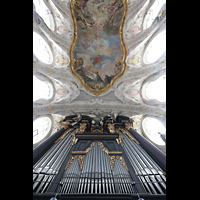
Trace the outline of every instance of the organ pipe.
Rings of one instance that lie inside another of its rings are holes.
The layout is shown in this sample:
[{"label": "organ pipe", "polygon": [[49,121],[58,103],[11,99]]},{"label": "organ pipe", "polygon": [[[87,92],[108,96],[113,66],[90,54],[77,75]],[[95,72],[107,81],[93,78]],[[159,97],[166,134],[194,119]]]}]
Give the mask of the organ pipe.
[{"label": "organ pipe", "polygon": [[102,150],[102,144],[98,142],[95,142],[91,144],[85,156],[82,169],[82,171],[78,161],[80,155],[75,155],[71,156],[71,159],[61,180],[64,184],[61,190],[56,191],[62,193],[81,193],[83,194],[88,193],[93,194],[91,193],[99,194],[104,193],[102,194],[125,193],[135,193],[136,191],[131,184],[131,178],[129,173],[125,167],[120,163],[118,156],[115,156],[115,161],[114,165],[113,170],[111,170],[110,161],[109,157],[108,150],[104,148]]},{"label": "organ pipe", "polygon": [[71,143],[73,131],[66,130],[70,132],[62,139],[55,143],[33,166],[33,192],[40,193],[44,193],[52,182],[55,176],[58,172],[60,168],[62,163],[66,157],[72,146]]},{"label": "organ pipe", "polygon": [[147,192],[151,194],[165,194],[166,192],[166,183],[165,185],[166,180],[165,173],[161,168],[147,153],[139,144],[132,140],[125,134],[121,131],[122,136],[122,141],[123,147],[128,157],[128,158],[138,177],[143,184]]},{"label": "organ pipe", "polygon": [[[99,141],[90,140],[86,142],[82,139],[81,139],[83,143],[77,142],[80,144],[76,144],[78,138],[76,134],[83,134],[88,135],[85,133],[80,133],[80,129],[68,129],[60,136],[55,139],[56,140],[54,144],[33,165],[33,192],[37,193],[54,192],[62,194],[131,194],[145,192],[149,194],[166,194],[166,181],[165,172],[162,167],[146,151],[134,137],[126,130],[119,127],[117,132],[114,125],[113,126],[116,132],[115,135],[119,135],[117,142],[112,137],[109,142],[103,140]],[[107,145],[112,143],[112,149],[116,148],[116,151],[109,151],[103,144]],[[86,150],[84,151],[77,151],[81,146],[82,143]],[[60,180],[63,184],[62,187],[59,187]],[[125,126],[130,127],[130,123]],[[145,189],[140,190],[140,186]],[[135,185],[131,183],[136,181]]]}]

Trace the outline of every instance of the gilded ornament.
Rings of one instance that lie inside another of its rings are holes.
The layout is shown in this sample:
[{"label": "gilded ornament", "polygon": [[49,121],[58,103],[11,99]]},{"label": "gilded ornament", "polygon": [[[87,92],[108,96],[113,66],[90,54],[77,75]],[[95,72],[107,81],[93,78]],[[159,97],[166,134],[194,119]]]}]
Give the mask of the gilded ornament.
[{"label": "gilded ornament", "polygon": [[80,167],[81,171],[82,169],[85,157],[85,155],[78,155],[78,159]]},{"label": "gilded ornament", "polygon": [[79,106],[78,105],[74,105],[74,107],[76,110]]},{"label": "gilded ornament", "polygon": [[123,137],[121,133],[120,128],[116,129],[116,132],[119,136],[116,140],[119,145],[123,146],[123,145],[122,141]]},{"label": "gilded ornament", "polygon": [[131,122],[134,122],[133,118],[129,118],[130,123]]},{"label": "gilded ornament", "polygon": [[113,156],[109,155],[109,159],[111,170],[112,172],[115,161],[115,157],[117,156],[111,155]]},{"label": "gilded ornament", "polygon": [[108,123],[108,128],[111,134],[113,134],[115,131],[114,124]]},{"label": "gilded ornament", "polygon": [[87,148],[85,152],[87,153],[91,150],[95,143],[99,143],[98,144],[102,150],[103,151],[104,151],[107,155],[109,151],[108,150],[105,146],[104,148],[104,145],[100,142],[94,141],[96,142],[92,142],[90,146],[90,147]]},{"label": "gilded ornament", "polygon": [[146,108],[142,107],[141,110],[142,111],[146,112],[148,110]]},{"label": "gilded ornament", "polygon": [[51,107],[50,105],[47,109],[48,111],[52,111],[53,109],[52,105]]},{"label": "gilded ornament", "polygon": [[[80,80],[82,86],[86,88],[89,92],[91,92],[97,96],[106,91],[112,87],[113,87],[115,81],[121,77],[125,72],[127,67],[126,62],[127,54],[128,52],[126,43],[125,43],[123,31],[125,21],[128,9],[128,4],[126,0],[121,0],[123,1],[118,2],[117,7],[115,11],[117,12],[118,10],[122,8],[123,10],[121,16],[121,21],[118,27],[119,27],[119,31],[118,33],[119,37],[119,41],[122,53],[122,59],[119,61],[116,60],[116,66],[119,71],[110,81],[108,84],[103,85],[103,86],[97,83],[96,85],[94,82],[94,87],[88,84],[86,79],[80,74],[82,73],[77,73],[77,72],[74,67],[75,63],[78,61],[74,59],[74,52],[78,39],[78,26],[80,26],[80,24],[84,24],[82,25],[81,25],[85,32],[87,32],[86,26],[82,17],[78,16],[81,20],[80,19],[77,23],[76,17],[76,13],[84,13],[83,10],[84,8],[81,6],[80,1],[72,0],[71,0],[69,6],[71,16],[73,24],[73,28],[74,32],[72,40],[70,44],[68,54],[70,58],[69,68],[74,77]],[[88,46],[87,47],[88,38],[92,38],[88,36],[82,44],[85,49],[87,50]],[[97,56],[93,58],[93,63],[102,62],[100,58],[100,57]],[[115,16],[111,14],[111,16],[106,24],[110,23],[111,20],[111,23]],[[86,71],[90,71],[90,67],[89,65]],[[80,12],[75,12],[75,11],[78,7],[79,11]],[[105,10],[105,14],[109,11]],[[115,30],[111,28],[110,30],[114,31]],[[105,29],[107,30],[106,27],[107,27],[105,24]],[[85,71],[86,75],[87,77],[87,73]],[[79,22],[83,21],[83,23]],[[117,66],[120,65],[119,67]]]},{"label": "gilded ornament", "polygon": [[125,123],[125,129],[130,130],[128,129],[132,128],[132,124],[128,123]]},{"label": "gilded ornament", "polygon": [[65,168],[65,170],[71,165],[78,156],[76,154],[75,156],[73,155],[72,154]]},{"label": "gilded ornament", "polygon": [[118,109],[120,109],[120,106],[118,105],[115,107]]},{"label": "gilded ornament", "polygon": [[126,169],[128,172],[128,168],[123,157],[124,156],[116,156],[116,157],[118,160]]},{"label": "gilded ornament", "polygon": [[107,110],[109,110],[109,106],[107,105],[105,106]]},{"label": "gilded ornament", "polygon": [[[127,135],[127,136],[138,144],[140,143],[134,138],[130,132],[125,129],[121,128],[119,128],[115,131],[117,131],[117,133],[121,133],[120,131],[123,131],[121,132]],[[122,134],[121,134],[120,138],[121,136],[121,145],[123,146],[122,140],[123,138]],[[118,144],[119,144],[119,143],[118,142]],[[120,135],[120,134],[119,134],[119,135]]]},{"label": "gilded ornament", "polygon": [[60,140],[61,140],[70,132],[75,128],[69,128],[71,129],[67,129],[55,142],[56,143]]},{"label": "gilded ornament", "polygon": [[87,125],[86,123],[80,123],[80,125],[79,129],[76,130],[76,133],[80,133],[80,134],[84,133],[85,129],[86,129]]}]

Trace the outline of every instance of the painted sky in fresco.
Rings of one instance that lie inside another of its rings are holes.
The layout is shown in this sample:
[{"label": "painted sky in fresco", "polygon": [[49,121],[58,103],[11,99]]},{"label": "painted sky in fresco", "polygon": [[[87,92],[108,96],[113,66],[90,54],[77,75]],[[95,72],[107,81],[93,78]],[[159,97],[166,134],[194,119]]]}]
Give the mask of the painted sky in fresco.
[{"label": "painted sky in fresco", "polygon": [[99,84],[101,88],[105,87],[113,78],[115,76],[119,74],[121,70],[121,66],[115,62],[122,59],[123,52],[120,46],[119,39],[119,28],[123,14],[123,7],[118,8],[119,0],[79,0],[82,9],[75,7],[74,11],[77,23],[78,29],[78,37],[76,45],[74,51],[74,58],[78,61],[73,65],[74,69],[85,81],[91,88],[95,88],[95,84]]}]

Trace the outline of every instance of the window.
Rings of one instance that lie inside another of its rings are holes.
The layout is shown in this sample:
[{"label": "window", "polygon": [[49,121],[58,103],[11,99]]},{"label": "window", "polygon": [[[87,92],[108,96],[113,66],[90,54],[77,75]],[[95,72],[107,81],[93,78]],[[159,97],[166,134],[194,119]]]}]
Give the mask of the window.
[{"label": "window", "polygon": [[165,136],[166,129],[164,125],[158,120],[154,118],[150,117],[145,117],[147,118],[144,118],[142,122],[142,126],[144,133],[147,137],[149,140],[158,145],[165,145],[165,143],[161,136],[163,135]]},{"label": "window", "polygon": [[143,25],[143,29],[149,28],[152,24],[158,14],[164,3],[166,3],[166,0],[158,0],[160,1],[155,1],[153,5],[152,5],[148,11],[146,16],[145,17]]},{"label": "window", "polygon": [[51,119],[48,117],[43,117],[36,119],[33,123],[33,144],[34,144],[42,140],[49,132],[51,128]]},{"label": "window", "polygon": [[152,82],[148,83],[147,84],[145,91],[146,91],[146,96],[148,100],[151,99],[155,99],[161,102],[166,102],[166,75],[163,75],[159,77],[159,78]]},{"label": "window", "polygon": [[51,13],[50,11],[43,1],[44,0],[33,0],[34,6],[35,4],[36,11],[42,18],[47,26],[51,29],[55,28],[54,27],[54,25]]},{"label": "window", "polygon": [[53,56],[50,48],[46,42],[40,35],[35,32],[33,32],[33,52],[36,57],[42,62],[47,64],[51,64],[53,61]]},{"label": "window", "polygon": [[166,31],[167,30],[163,31],[156,36],[148,45],[144,53],[143,60],[145,64],[149,64],[154,62],[162,56],[166,50]]},{"label": "window", "polygon": [[33,101],[35,101],[39,99],[50,99],[52,96],[53,89],[47,82],[41,81],[35,76],[33,76]]}]

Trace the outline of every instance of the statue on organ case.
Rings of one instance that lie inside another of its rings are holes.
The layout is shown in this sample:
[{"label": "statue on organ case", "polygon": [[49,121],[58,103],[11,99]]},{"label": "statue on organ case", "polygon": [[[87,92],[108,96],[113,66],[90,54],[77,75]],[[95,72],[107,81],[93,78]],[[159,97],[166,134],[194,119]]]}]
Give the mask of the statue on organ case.
[{"label": "statue on organ case", "polygon": [[63,120],[65,119],[58,121],[58,122],[57,126],[61,127],[60,126],[65,128],[65,129],[69,127],[70,125],[73,126],[79,122],[80,122],[82,118],[81,114],[78,113],[76,117],[72,118],[73,122],[65,121]]}]

